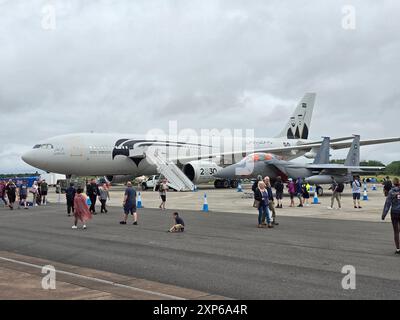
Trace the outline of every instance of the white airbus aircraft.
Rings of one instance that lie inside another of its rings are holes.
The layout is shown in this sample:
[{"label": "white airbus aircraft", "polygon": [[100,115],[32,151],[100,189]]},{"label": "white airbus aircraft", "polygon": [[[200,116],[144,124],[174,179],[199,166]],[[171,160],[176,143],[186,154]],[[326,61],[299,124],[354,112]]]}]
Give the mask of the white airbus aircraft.
[{"label": "white airbus aircraft", "polygon": [[[225,149],[221,151],[221,142],[214,144],[214,137],[167,137],[119,134],[109,134],[87,133],[63,135],[47,139],[37,144],[28,152],[22,156],[23,161],[44,171],[60,173],[69,176],[105,176],[111,181],[115,175],[125,175],[136,176],[161,174],[176,186],[177,190],[193,189],[197,184],[215,180],[214,176],[222,167],[239,161],[243,156],[256,152],[274,153],[284,159],[289,160],[302,156],[313,158],[317,153],[322,141],[309,141],[308,139],[315,99],[315,93],[307,93],[300,102],[281,133],[275,138],[234,139],[228,138],[223,140]],[[353,136],[331,140],[331,148],[336,149],[349,148],[352,143]],[[400,141],[400,137],[360,141],[360,145],[368,145]],[[216,180],[215,187],[235,187],[235,182]],[[227,152],[226,144],[231,146]]]}]

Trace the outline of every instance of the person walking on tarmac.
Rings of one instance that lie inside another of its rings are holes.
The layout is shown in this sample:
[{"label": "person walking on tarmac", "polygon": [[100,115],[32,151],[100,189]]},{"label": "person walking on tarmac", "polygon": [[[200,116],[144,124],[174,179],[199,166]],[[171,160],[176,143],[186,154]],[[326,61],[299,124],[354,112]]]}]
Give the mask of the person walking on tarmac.
[{"label": "person walking on tarmac", "polygon": [[352,183],[352,190],[354,206],[355,209],[361,209],[361,201],[360,203],[361,197],[361,189],[362,185],[359,176],[355,176]]},{"label": "person walking on tarmac", "polygon": [[277,180],[274,185],[274,187],[276,191],[276,196],[277,204],[276,208],[283,208],[282,205],[283,196],[284,190],[284,185],[280,176],[279,177],[278,175]]},{"label": "person walking on tarmac", "polygon": [[387,197],[382,215],[382,220],[385,220],[387,214],[391,210],[391,218],[394,234],[394,240],[396,248],[396,254],[400,254],[400,239],[399,235],[400,229],[400,181],[397,177],[393,181],[394,186],[389,192]]},{"label": "person walking on tarmac", "polygon": [[127,224],[127,219],[129,214],[133,215],[134,220],[133,225],[138,225],[137,207],[136,204],[136,190],[132,187],[132,183],[128,181],[127,186],[127,187],[125,191],[123,204],[124,212],[124,218],[120,223],[120,224],[125,225]]},{"label": "person walking on tarmac", "polygon": [[71,229],[78,229],[77,224],[79,219],[81,221],[83,225],[83,229],[86,229],[86,222],[92,218],[92,214],[89,209],[87,204],[87,200],[85,196],[82,194],[83,190],[79,188],[78,188],[77,192],[74,198],[74,224]]},{"label": "person walking on tarmac", "polygon": [[16,200],[17,187],[16,186],[14,182],[10,179],[5,188],[7,195],[8,199],[8,203],[10,210],[13,210],[14,208],[14,204]]},{"label": "person walking on tarmac", "polygon": [[334,178],[333,176],[332,179],[332,183],[330,188],[328,189],[333,191],[332,192],[331,205],[328,209],[333,210],[334,205],[334,201],[336,200],[338,204],[338,208],[340,211],[341,207],[341,192],[339,186],[339,185]]},{"label": "person walking on tarmac", "polygon": [[163,179],[161,183],[160,183],[158,188],[159,194],[160,197],[162,202],[161,203],[159,207],[160,209],[165,210],[166,210],[166,200],[168,188],[167,181],[166,179]]},{"label": "person walking on tarmac", "polygon": [[103,184],[103,185],[99,187],[99,198],[101,205],[101,213],[108,213],[107,207],[106,206],[107,200],[110,200],[110,194],[106,183]]},{"label": "person walking on tarmac", "polygon": [[[267,175],[264,179],[264,183],[265,183],[269,198],[269,210],[272,214],[272,223],[275,227],[276,226],[280,224],[276,222],[276,216],[275,203],[272,188],[270,181],[270,179]],[[265,223],[265,221],[262,222]]]},{"label": "person walking on tarmac", "polygon": [[26,181],[22,181],[21,186],[20,184],[18,192],[19,194],[19,208],[22,203],[24,207],[24,209],[28,209],[27,202],[28,190],[28,186]]},{"label": "person walking on tarmac", "polygon": [[43,180],[40,185],[40,187],[41,199],[42,205],[47,205],[47,199],[48,189],[48,185],[46,181],[47,180]]},{"label": "person walking on tarmac", "polygon": [[302,199],[303,193],[303,186],[302,179],[300,178],[298,178],[296,182],[296,193],[299,200],[299,204],[298,207],[303,207],[303,197]]},{"label": "person walking on tarmac", "polygon": [[70,183],[70,186],[67,188],[66,193],[67,211],[68,216],[71,216],[71,210],[73,214],[74,212],[74,199],[76,194],[76,190],[74,186],[74,183]]},{"label": "person walking on tarmac", "polygon": [[95,215],[96,214],[96,210],[95,207],[97,198],[99,195],[100,194],[98,186],[95,179],[92,179],[90,183],[90,184],[87,185],[87,194],[91,202],[90,211],[91,212]]},{"label": "person walking on tarmac", "polygon": [[289,181],[287,186],[290,197],[291,202],[290,207],[294,207],[295,206],[294,199],[296,192],[296,186],[292,178],[289,178],[288,182]]},{"label": "person walking on tarmac", "polygon": [[6,198],[6,183],[4,181],[0,181],[0,199],[4,202],[4,206],[8,206],[8,202]]}]

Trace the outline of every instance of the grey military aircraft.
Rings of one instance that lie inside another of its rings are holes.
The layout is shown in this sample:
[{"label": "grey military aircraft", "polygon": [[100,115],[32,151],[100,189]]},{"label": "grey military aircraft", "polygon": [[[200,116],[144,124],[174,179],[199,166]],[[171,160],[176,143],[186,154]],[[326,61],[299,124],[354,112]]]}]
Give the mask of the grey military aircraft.
[{"label": "grey military aircraft", "polygon": [[348,183],[352,181],[354,175],[369,174],[378,172],[384,169],[384,167],[372,167],[360,166],[360,135],[355,135],[346,160],[344,164],[330,164],[330,137],[325,137],[317,154],[312,164],[297,163],[290,161],[286,161],[276,155],[261,153],[255,153],[248,156],[239,162],[229,166],[219,171],[215,176],[216,178],[232,179],[255,178],[261,175],[263,177],[268,176],[272,179],[276,179],[280,175],[285,181],[289,178],[297,179],[302,177],[307,182],[313,185],[330,184],[333,178],[339,183]]}]

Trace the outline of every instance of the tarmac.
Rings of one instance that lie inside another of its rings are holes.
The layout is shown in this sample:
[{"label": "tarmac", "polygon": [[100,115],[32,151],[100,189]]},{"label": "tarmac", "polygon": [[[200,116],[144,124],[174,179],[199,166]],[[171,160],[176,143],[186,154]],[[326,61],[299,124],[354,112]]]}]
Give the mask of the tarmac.
[{"label": "tarmac", "polygon": [[[273,229],[258,229],[256,213],[251,206],[252,200],[236,190],[203,190],[191,193],[168,192],[168,206],[172,210],[162,211],[153,207],[159,206],[158,194],[150,191],[141,193],[145,208],[139,210],[139,225],[119,225],[121,214],[122,188],[113,188],[108,214],[96,214],[88,224],[88,230],[71,230],[72,218],[66,216],[65,204],[57,204],[58,194],[49,195],[51,204],[26,210],[9,210],[0,207],[0,299],[400,299],[400,256],[394,255],[393,235],[389,221],[379,222],[384,199],[380,191],[369,193],[370,201],[363,201],[363,209],[354,210],[349,194],[343,196],[343,210],[327,210],[328,197],[320,198],[321,204],[303,208],[291,208],[277,209],[280,225]],[[50,264],[57,270],[57,289],[44,291],[41,286],[42,277],[41,267]],[[166,232],[172,223],[172,212],[177,208],[188,226],[183,234],[171,234]],[[346,275],[342,272],[342,267],[352,265],[356,271],[356,290],[344,290],[341,282]],[[201,212],[203,192],[207,192],[211,212]],[[219,211],[222,206],[226,212]]]}]

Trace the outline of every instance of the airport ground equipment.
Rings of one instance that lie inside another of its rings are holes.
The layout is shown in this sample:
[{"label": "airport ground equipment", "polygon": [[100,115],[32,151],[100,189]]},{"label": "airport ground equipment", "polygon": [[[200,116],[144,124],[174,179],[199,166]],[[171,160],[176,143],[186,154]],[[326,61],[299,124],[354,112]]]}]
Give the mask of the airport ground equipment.
[{"label": "airport ground equipment", "polygon": [[157,167],[157,171],[167,179],[169,183],[175,190],[180,191],[186,191],[188,190],[193,191],[195,187],[194,183],[183,173],[175,163],[166,159],[155,150],[149,150],[145,152],[146,157]]}]

